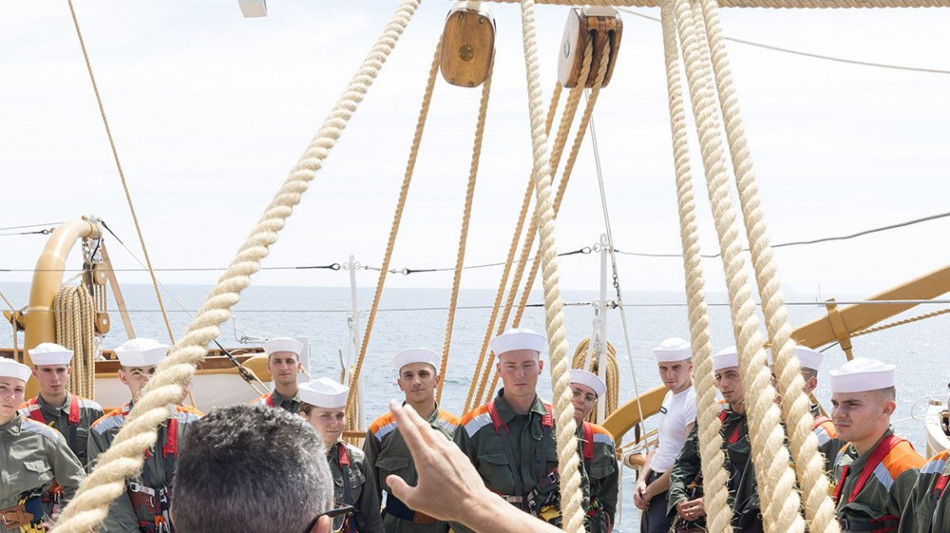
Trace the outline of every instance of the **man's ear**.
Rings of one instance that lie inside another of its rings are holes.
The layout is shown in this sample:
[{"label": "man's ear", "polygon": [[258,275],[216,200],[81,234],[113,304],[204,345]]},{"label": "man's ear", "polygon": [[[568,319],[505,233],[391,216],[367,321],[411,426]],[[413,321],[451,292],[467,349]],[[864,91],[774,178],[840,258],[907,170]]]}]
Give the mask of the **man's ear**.
[{"label": "man's ear", "polygon": [[327,516],[321,516],[318,520],[310,530],[309,533],[331,533],[332,523],[332,519]]}]

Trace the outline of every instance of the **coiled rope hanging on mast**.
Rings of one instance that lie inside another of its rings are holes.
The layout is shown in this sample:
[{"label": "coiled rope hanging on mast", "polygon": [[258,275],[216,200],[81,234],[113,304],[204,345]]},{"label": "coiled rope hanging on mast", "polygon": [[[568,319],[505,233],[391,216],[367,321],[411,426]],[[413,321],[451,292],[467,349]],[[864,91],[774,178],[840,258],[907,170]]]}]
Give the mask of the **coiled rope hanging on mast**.
[{"label": "coiled rope hanging on mast", "polygon": [[229,318],[231,308],[238,302],[240,293],[250,284],[250,276],[258,270],[260,260],[266,256],[281,229],[334,146],[411,19],[419,4],[418,0],[402,0],[379,38],[325,121],[247,239],[187,330],[146,387],[112,445],[100,458],[98,465],[82,484],[79,491],[62,513],[54,532],[84,533],[95,529],[106,516],[110,502],[126,491],[126,479],[141,471],[145,451],[157,441],[157,427],[167,418],[167,405],[181,396],[184,386],[194,375],[197,363],[207,354],[207,344],[217,336],[218,326]]}]

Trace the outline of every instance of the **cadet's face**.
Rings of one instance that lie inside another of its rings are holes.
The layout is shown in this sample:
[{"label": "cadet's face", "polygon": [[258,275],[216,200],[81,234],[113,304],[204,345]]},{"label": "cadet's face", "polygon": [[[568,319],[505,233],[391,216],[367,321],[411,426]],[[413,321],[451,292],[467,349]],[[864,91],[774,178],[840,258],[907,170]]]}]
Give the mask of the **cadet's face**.
[{"label": "cadet's face", "polygon": [[506,396],[517,397],[534,397],[536,393],[536,387],[539,376],[543,368],[543,363],[538,352],[533,350],[512,350],[500,355],[496,368],[503,382]]},{"label": "cadet's face", "polygon": [[59,396],[65,393],[65,388],[70,372],[70,368],[65,365],[43,365],[41,366],[34,366],[33,374],[36,378],[39,385],[41,394],[45,396]]},{"label": "cadet's face", "polygon": [[118,373],[121,382],[128,386],[133,400],[138,400],[141,392],[147,384],[156,371],[157,367],[153,365],[145,367],[120,367]]},{"label": "cadet's face", "polygon": [[572,403],[575,410],[574,414],[575,422],[579,424],[591,413],[595,406],[598,398],[593,389],[585,385],[577,383],[571,383],[572,393]]},{"label": "cadet's face", "polygon": [[404,366],[400,369],[400,377],[396,380],[400,390],[404,392],[407,400],[411,403],[420,403],[429,401],[434,399],[434,395],[435,389],[439,382],[440,377],[436,375],[434,367],[426,363],[411,363]]},{"label": "cadet's face", "polygon": [[691,383],[691,374],[693,366],[690,360],[672,362],[659,362],[658,365],[659,376],[668,389],[675,394],[683,391],[687,389]]},{"label": "cadet's face", "polygon": [[337,441],[342,435],[345,425],[345,414],[343,408],[333,408],[335,409],[317,407],[313,407],[309,415],[302,413],[301,414],[323,438],[324,442],[328,446]]},{"label": "cadet's face", "polygon": [[25,381],[11,377],[0,377],[0,424],[4,424],[14,417],[19,406],[23,402],[26,385]]},{"label": "cadet's face", "polygon": [[741,402],[744,398],[742,389],[741,380],[738,367],[732,367],[715,371],[715,377],[716,385],[726,402],[731,404]]},{"label": "cadet's face", "polygon": [[302,366],[298,359],[297,353],[289,352],[275,352],[269,355],[267,367],[272,376],[274,383],[280,385],[288,385],[295,382]]},{"label": "cadet's face", "polygon": [[839,440],[850,442],[859,442],[877,436],[877,432],[882,428],[886,428],[890,417],[896,407],[895,403],[886,399],[880,392],[874,391],[853,393],[833,393],[832,400],[832,420],[837,431]]}]

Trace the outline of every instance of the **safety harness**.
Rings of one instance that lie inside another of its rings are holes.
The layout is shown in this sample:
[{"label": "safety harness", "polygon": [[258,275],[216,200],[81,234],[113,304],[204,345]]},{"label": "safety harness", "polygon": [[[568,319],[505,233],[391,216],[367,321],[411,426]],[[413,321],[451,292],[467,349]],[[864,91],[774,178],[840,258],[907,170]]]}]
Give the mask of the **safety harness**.
[{"label": "safety harness", "polygon": [[[734,444],[738,442],[740,438],[740,426],[738,423],[727,439],[727,444]],[[728,411],[724,409],[720,411],[719,416],[720,424],[724,423],[728,415]]]},{"label": "safety harness", "polygon": [[[156,489],[145,484],[132,481],[127,483],[129,495],[133,507],[137,515],[139,507],[144,507],[146,513],[153,517],[152,521],[139,521],[140,530],[158,533],[165,533],[170,531],[170,522],[169,515],[171,488],[172,482],[175,472],[175,465],[178,449],[178,420],[177,416],[169,419],[166,428],[166,437],[162,450],[165,466],[166,484]],[[123,416],[127,416],[132,408],[131,404],[126,404],[122,410]],[[150,456],[150,452],[146,450],[145,455],[146,461]]]},{"label": "safety harness", "polygon": [[[337,442],[336,447],[337,447],[338,463],[342,471],[342,476],[344,488],[344,504],[356,506],[355,498],[353,497],[350,476],[350,458],[345,443],[341,442]],[[348,533],[359,533],[365,530],[365,523],[361,511],[357,508],[352,516],[353,520],[346,520],[341,531]]]},{"label": "safety harness", "polygon": [[[79,401],[75,394],[71,394],[70,399],[69,412],[67,420],[68,432],[67,438],[69,447],[76,455],[82,464],[85,464],[86,454],[85,447],[79,447],[77,441],[77,432],[80,421],[80,410]],[[42,413],[41,406],[36,396],[28,401],[27,406],[29,413],[29,417],[33,420],[45,425],[49,425]]]},{"label": "safety harness", "polygon": [[932,492],[930,509],[931,510],[926,527],[921,529],[921,531],[931,532],[933,523],[934,515],[936,511],[938,501],[941,497],[950,481],[950,473],[944,468],[944,472],[937,478]]},{"label": "safety harness", "polygon": [[[857,497],[876,468],[891,451],[895,447],[906,440],[892,434],[881,440],[871,453],[847,499],[847,503],[852,503]],[[884,533],[896,530],[900,522],[899,516],[889,514],[876,518],[854,517],[843,516],[838,520],[843,531]],[[845,465],[842,470],[834,491],[833,498],[836,504],[840,501],[842,488],[850,472],[850,465]]]},{"label": "safety harness", "polygon": [[606,531],[612,531],[612,524],[609,515],[605,512],[601,513],[603,510],[603,506],[597,497],[600,489],[599,484],[599,480],[595,480],[592,476],[592,466],[594,454],[593,433],[593,429],[590,423],[584,421],[582,424],[583,440],[582,445],[582,454],[585,470],[590,481],[590,505],[586,513],[586,516],[593,518],[601,514],[606,522]]},{"label": "safety harness", "polygon": [[[515,490],[515,495],[501,495],[510,503],[515,504],[523,510],[527,511],[537,516],[540,508],[550,502],[537,502],[540,491],[548,486],[559,482],[559,474],[556,466],[545,474],[530,493],[525,494],[524,483],[514,456],[509,434],[510,430],[507,424],[503,423],[493,401],[486,404],[489,415],[496,433],[500,436],[505,450],[508,465],[514,480]],[[546,460],[546,452],[553,429],[553,415],[551,405],[544,403],[546,413],[541,420],[542,433],[539,457],[538,473],[545,472]]]}]

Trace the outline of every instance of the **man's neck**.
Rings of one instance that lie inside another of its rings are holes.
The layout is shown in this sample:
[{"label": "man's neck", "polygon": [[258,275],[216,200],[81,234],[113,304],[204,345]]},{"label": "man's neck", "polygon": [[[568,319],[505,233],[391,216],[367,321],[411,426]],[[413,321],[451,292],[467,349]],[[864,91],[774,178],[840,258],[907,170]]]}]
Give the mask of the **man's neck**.
[{"label": "man's neck", "polygon": [[866,438],[859,441],[853,441],[852,444],[860,456],[870,451],[874,446],[883,436],[886,433],[889,426],[886,426],[875,431],[873,434]]},{"label": "man's neck", "polygon": [[537,396],[536,395],[529,397],[524,397],[504,396],[505,399],[515,412],[522,415],[528,414],[532,407]]},{"label": "man's neck", "polygon": [[672,390],[673,395],[679,394],[689,389],[693,385],[692,380],[689,380],[688,382],[681,387],[676,390]]},{"label": "man's neck", "polygon": [[407,399],[406,401],[416,412],[419,416],[426,420],[430,419],[436,408],[436,403],[434,397],[421,402],[415,403]]},{"label": "man's neck", "polygon": [[746,410],[746,405],[744,400],[739,400],[734,403],[730,403],[730,409],[737,414],[745,414]]},{"label": "man's neck", "polygon": [[297,393],[298,389],[298,385],[296,381],[286,384],[275,384],[275,391],[280,395],[285,398],[289,399],[294,397]]},{"label": "man's neck", "polygon": [[53,407],[60,407],[64,405],[67,397],[65,390],[62,394],[55,396],[46,394],[41,392],[39,395],[45,403]]}]

